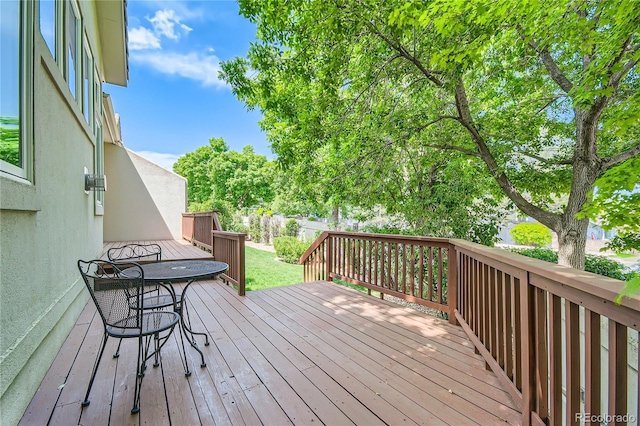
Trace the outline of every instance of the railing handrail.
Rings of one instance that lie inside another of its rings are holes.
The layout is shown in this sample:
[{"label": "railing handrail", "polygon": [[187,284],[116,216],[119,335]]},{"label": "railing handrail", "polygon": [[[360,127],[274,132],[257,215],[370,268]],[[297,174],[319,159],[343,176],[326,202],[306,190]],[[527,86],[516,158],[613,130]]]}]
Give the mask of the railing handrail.
[{"label": "railing handrail", "polygon": [[[529,257],[502,249],[487,246],[460,239],[435,237],[411,236],[392,234],[379,234],[337,231],[324,231],[301,257],[298,263],[303,264],[325,239],[331,236],[344,236],[375,241],[392,241],[401,243],[405,241],[432,243],[453,244],[457,249],[465,249],[476,254],[480,254],[495,261],[506,264],[513,268],[527,271],[548,279],[557,281],[579,292],[595,296],[611,304],[624,285],[622,281],[593,273],[564,266]],[[640,312],[640,295],[636,294],[622,299],[621,306]]]},{"label": "railing handrail", "polygon": [[324,231],[312,244],[302,255],[299,260],[299,264],[304,264],[304,263],[309,257],[322,243],[329,236],[329,232],[328,231]]},{"label": "railing handrail", "polygon": [[183,212],[182,215],[184,217],[207,216],[208,216],[212,214],[213,213],[220,213],[220,211],[218,210],[208,210],[210,211],[194,212]]},{"label": "railing handrail", "polygon": [[[511,267],[526,271],[548,279],[561,282],[555,286],[568,286],[579,293],[587,294],[601,298],[603,302],[613,304],[613,301],[624,285],[623,281],[586,271],[577,270],[573,268],[529,257],[503,249],[498,249],[459,239],[451,239],[457,250],[467,250],[475,254],[479,254],[498,262],[509,265]],[[640,295],[622,298],[621,306],[640,312]]]}]

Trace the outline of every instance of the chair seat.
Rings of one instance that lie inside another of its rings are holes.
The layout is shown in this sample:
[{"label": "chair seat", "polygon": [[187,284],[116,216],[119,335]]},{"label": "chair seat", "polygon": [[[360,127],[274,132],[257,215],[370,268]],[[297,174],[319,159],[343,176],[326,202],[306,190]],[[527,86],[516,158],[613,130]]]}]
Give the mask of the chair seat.
[{"label": "chair seat", "polygon": [[[155,296],[149,296],[144,298],[143,305],[145,310],[150,310],[163,308],[173,306],[173,297],[169,294],[163,294]],[[175,300],[177,307],[181,302],[182,298],[181,294],[175,294]],[[130,303],[131,309],[138,309],[137,303],[134,302]]]},{"label": "chair seat", "polygon": [[178,322],[180,318],[179,314],[175,312],[155,311],[151,312],[146,312],[141,315],[141,319],[142,327],[138,326],[139,315],[134,315],[119,321],[112,326],[105,327],[107,332],[110,336],[122,338],[138,336],[140,335],[145,336],[161,332],[169,329],[174,326]]}]

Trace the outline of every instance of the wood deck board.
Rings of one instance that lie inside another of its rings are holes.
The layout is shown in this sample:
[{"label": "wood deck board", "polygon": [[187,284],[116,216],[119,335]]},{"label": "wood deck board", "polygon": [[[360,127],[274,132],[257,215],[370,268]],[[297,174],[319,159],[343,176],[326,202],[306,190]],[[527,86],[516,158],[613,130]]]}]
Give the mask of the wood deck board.
[{"label": "wood deck board", "polygon": [[123,245],[136,243],[137,244],[157,244],[161,246],[163,260],[206,259],[213,259],[212,254],[197,247],[184,240],[151,240],[147,241],[131,241],[105,242],[103,246],[103,252],[99,258],[107,260],[107,252],[110,248],[123,246]]},{"label": "wood deck board", "polygon": [[[131,415],[137,342],[124,340],[119,359],[111,358],[118,340],[110,339],[91,393],[91,405],[84,410],[80,407],[101,336],[102,326],[90,303],[59,354],[24,416],[20,424],[46,424],[51,417],[51,425],[86,424],[213,424],[242,425],[267,424],[507,424],[519,424],[519,416],[507,394],[455,326],[418,312],[326,282],[309,283],[247,293],[245,297],[238,296],[232,288],[218,281],[205,281],[192,284],[187,294],[193,328],[210,332],[212,345],[205,347],[201,335],[197,342],[205,355],[207,367],[201,369],[199,355],[187,345],[187,356],[193,375],[184,377],[179,336],[176,332],[163,349],[160,368],[148,367],[143,383],[140,415]],[[69,376],[65,387],[58,389],[60,378]],[[456,368],[467,358],[465,369]]]}]

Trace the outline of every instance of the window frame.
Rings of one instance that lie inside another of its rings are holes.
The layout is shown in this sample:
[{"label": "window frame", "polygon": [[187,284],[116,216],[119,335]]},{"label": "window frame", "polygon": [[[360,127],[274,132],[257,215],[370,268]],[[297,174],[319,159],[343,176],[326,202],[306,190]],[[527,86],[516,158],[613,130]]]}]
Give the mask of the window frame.
[{"label": "window frame", "polygon": [[[83,46],[82,34],[83,24],[79,7],[76,0],[64,0],[64,14],[63,21],[64,41],[62,49],[63,67],[64,71],[63,75],[73,98],[82,110],[82,92]],[[74,71],[74,82],[69,81],[70,65],[70,55],[69,51],[70,37],[70,29],[68,26],[72,16],[75,21],[75,35],[74,33],[76,52],[75,50]],[[73,83],[75,91],[71,92],[71,84]],[[78,67],[78,62],[81,65]]]},{"label": "window frame", "polygon": [[82,53],[82,74],[81,78],[82,82],[82,100],[81,104],[83,115],[93,134],[96,135],[95,130],[94,95],[94,58],[85,30],[83,38]]},{"label": "window frame", "polygon": [[33,114],[34,104],[33,97],[34,75],[35,10],[33,2],[18,1],[20,18],[19,35],[19,49],[20,55],[18,61],[19,70],[18,74],[19,84],[19,137],[20,167],[0,159],[0,172],[5,176],[17,178],[33,182]]}]

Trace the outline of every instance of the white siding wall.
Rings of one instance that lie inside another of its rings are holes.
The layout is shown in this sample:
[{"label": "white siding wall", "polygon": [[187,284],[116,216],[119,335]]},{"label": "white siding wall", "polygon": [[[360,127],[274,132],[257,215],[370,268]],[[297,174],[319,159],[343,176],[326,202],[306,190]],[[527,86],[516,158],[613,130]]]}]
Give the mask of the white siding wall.
[{"label": "white siding wall", "polygon": [[187,181],[182,177],[155,164],[120,146],[112,144],[105,144],[105,172],[107,176],[108,189],[105,194],[104,241],[128,241],[174,239],[181,239],[181,227],[182,213],[186,211],[186,199]]}]

